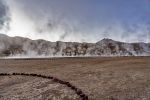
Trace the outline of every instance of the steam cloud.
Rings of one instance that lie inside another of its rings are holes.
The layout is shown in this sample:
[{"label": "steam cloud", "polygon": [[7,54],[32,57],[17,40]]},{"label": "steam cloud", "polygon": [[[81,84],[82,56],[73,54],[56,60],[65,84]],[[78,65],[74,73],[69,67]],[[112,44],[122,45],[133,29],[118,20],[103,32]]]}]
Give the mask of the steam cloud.
[{"label": "steam cloud", "polygon": [[[43,0],[8,0],[4,4],[4,0],[0,0],[0,28],[1,32],[10,36],[20,36],[27,37],[33,39],[45,39],[51,41],[61,41],[92,42],[96,42],[104,38],[110,38],[114,40],[126,42],[150,42],[150,22],[148,13],[150,12],[145,10],[149,3],[137,2],[140,3],[136,5],[136,1],[130,2],[131,6],[129,6],[130,11],[126,9],[127,3],[124,3],[121,8],[116,8],[123,3],[118,2],[114,3],[109,3],[103,2],[103,5],[96,5],[95,1],[83,0],[78,0],[74,1],[66,0],[63,2],[59,0],[47,0],[41,1]],[[129,18],[134,12],[135,14],[133,18]],[[100,2],[96,4],[101,4]],[[109,9],[109,7],[112,8],[113,9]],[[117,10],[122,9],[124,10]]]}]

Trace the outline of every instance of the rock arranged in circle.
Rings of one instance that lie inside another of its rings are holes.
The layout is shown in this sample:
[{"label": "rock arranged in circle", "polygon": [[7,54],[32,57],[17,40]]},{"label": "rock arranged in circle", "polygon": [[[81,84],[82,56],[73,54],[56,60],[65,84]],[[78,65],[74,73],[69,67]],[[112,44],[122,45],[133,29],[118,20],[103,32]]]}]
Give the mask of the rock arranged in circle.
[{"label": "rock arranged in circle", "polygon": [[40,75],[36,74],[17,73],[10,74],[4,73],[0,73],[0,81],[0,99],[13,99],[18,100],[22,99],[29,100],[49,100],[47,99],[54,100],[88,100],[88,96],[87,96],[79,89],[68,82],[58,79],[56,77]]}]

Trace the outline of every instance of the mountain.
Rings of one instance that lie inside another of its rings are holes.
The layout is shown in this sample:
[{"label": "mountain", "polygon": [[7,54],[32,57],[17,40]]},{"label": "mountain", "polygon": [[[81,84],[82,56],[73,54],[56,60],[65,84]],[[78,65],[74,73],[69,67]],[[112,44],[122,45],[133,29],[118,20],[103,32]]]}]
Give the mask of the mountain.
[{"label": "mountain", "polygon": [[46,41],[41,39],[37,40],[32,40],[27,38],[19,37],[10,37],[6,35],[2,34],[0,34],[0,57],[17,56],[35,57],[40,56],[38,57],[44,56],[42,57],[49,56],[47,57],[52,56],[150,56],[150,43],[127,43],[111,40],[113,39],[103,39],[100,41],[96,43],[87,43],[69,42],[63,42],[59,41],[55,42]]}]

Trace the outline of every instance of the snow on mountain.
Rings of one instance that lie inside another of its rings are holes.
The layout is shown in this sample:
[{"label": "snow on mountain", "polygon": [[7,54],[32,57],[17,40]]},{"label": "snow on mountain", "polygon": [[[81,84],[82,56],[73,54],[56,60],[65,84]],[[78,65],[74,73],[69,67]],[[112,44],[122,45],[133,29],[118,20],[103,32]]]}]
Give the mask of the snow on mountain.
[{"label": "snow on mountain", "polygon": [[0,57],[4,57],[11,56],[11,57],[15,56],[24,57],[24,56],[31,57],[42,57],[63,56],[150,56],[150,43],[127,43],[111,40],[113,39],[104,39],[96,43],[87,43],[69,42],[63,42],[59,41],[55,42],[46,41],[41,39],[37,40],[32,40],[27,38],[19,37],[10,37],[6,35],[2,34],[0,34]]}]

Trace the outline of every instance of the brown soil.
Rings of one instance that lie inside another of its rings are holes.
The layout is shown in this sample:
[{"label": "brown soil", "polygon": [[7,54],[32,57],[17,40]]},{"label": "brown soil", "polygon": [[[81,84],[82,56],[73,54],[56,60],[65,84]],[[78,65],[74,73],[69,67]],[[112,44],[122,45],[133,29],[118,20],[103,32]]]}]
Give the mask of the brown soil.
[{"label": "brown soil", "polygon": [[[4,60],[0,59],[0,73],[11,73],[15,72],[22,73],[20,72],[31,73],[35,73],[45,75],[50,75],[69,82],[79,88],[83,90],[83,92],[89,96],[89,100],[150,100],[150,57],[101,57],[103,58],[98,57],[92,58],[61,58],[55,59],[32,59]],[[55,83],[50,80],[25,76],[26,77],[20,76],[0,76],[0,99],[10,99],[10,98],[26,100],[49,100],[47,99],[54,100],[80,100],[78,96],[71,90],[65,86]]]}]

